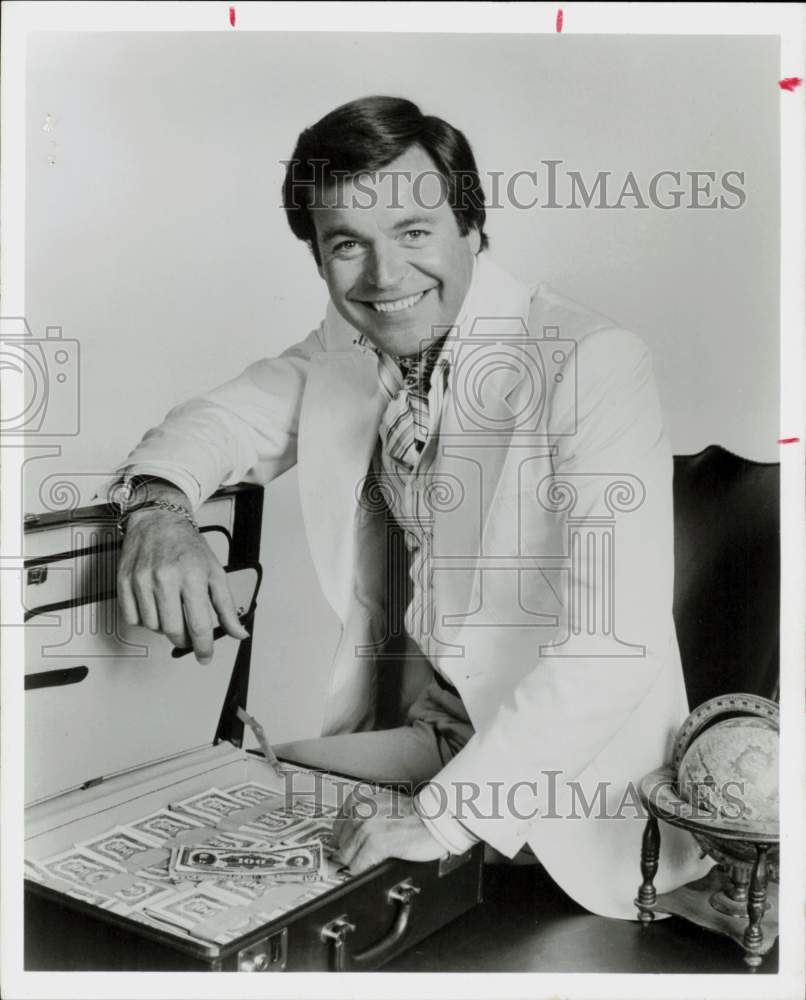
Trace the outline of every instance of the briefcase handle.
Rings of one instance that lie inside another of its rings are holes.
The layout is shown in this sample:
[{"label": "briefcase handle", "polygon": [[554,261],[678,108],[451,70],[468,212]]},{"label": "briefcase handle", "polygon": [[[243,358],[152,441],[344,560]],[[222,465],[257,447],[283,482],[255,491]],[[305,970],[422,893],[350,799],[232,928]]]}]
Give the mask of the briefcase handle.
[{"label": "briefcase handle", "polygon": [[397,907],[395,919],[389,931],[379,941],[360,952],[350,954],[347,947],[347,936],[356,929],[356,925],[351,922],[347,914],[339,916],[324,926],[319,934],[323,942],[332,941],[332,954],[331,969],[336,972],[357,971],[368,968],[376,968],[387,958],[391,956],[406,934],[408,929],[414,898],[421,890],[408,878],[389,889],[386,895],[387,902]]}]

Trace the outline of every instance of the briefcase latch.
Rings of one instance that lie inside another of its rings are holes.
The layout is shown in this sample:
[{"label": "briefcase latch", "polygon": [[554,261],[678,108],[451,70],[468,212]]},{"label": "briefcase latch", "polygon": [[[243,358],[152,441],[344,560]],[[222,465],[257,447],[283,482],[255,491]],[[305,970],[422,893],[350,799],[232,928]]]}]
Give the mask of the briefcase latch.
[{"label": "briefcase latch", "polygon": [[351,923],[345,913],[324,925],[320,932],[321,941],[331,940],[335,942],[335,947],[339,948],[343,947],[347,935],[356,929],[355,924]]},{"label": "briefcase latch", "polygon": [[239,951],[237,958],[237,970],[243,972],[263,972],[284,971],[287,960],[287,944],[288,940],[287,927],[275,934]]}]

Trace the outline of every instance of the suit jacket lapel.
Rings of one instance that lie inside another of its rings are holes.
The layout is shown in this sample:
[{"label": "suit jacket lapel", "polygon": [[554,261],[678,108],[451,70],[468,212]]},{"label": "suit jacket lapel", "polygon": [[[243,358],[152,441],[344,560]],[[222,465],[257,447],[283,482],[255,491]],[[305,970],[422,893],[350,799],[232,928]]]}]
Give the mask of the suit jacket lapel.
[{"label": "suit jacket lapel", "polygon": [[354,571],[354,543],[356,507],[377,439],[378,427],[385,402],[378,380],[376,356],[367,349],[355,347],[345,350],[327,351],[313,358],[301,411],[298,456],[301,503],[306,530],[320,583],[327,599],[343,622],[346,618],[351,596]]},{"label": "suit jacket lapel", "polygon": [[[530,306],[530,290],[484,255],[478,257],[475,279],[450,339],[451,376],[443,407],[438,451],[430,475],[433,486],[428,499],[434,514],[435,556],[477,557],[481,549],[483,532],[517,420],[507,399],[524,377],[500,349],[500,342],[527,336],[524,321]],[[353,344],[356,332],[329,305],[326,322],[329,349],[312,360],[300,420],[298,457],[303,516],[320,582],[327,599],[344,622],[354,588],[356,507],[377,439],[378,428],[386,401],[378,380],[376,354]],[[452,574],[461,592],[467,594],[467,584],[459,583],[473,574]],[[468,606],[453,605],[459,611]]]},{"label": "suit jacket lapel", "polygon": [[[530,291],[483,254],[478,260],[476,280],[455,329],[446,344],[451,366],[441,421],[439,446],[431,472],[436,559],[475,560],[483,551],[484,531],[518,422],[518,416],[509,403],[526,376],[520,344],[529,336],[525,321],[530,305]],[[445,612],[460,613],[468,610],[475,571],[471,569],[445,573],[443,592],[447,587],[450,607],[445,607]]]}]

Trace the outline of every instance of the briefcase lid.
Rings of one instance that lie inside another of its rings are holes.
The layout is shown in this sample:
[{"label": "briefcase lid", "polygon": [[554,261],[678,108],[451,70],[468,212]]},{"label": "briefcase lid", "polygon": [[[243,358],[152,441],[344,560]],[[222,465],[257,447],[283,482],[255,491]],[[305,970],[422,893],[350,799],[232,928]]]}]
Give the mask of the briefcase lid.
[{"label": "briefcase lid", "polygon": [[[30,616],[26,629],[25,801],[28,805],[105,778],[213,744],[240,643],[227,636],[215,640],[213,661],[206,665],[199,664],[191,652],[177,657],[168,639],[142,628],[125,628],[118,620],[114,584],[116,538],[108,523],[95,526],[83,523],[84,537],[69,551],[48,553],[48,539],[38,532],[37,557],[27,570],[26,603]],[[251,566],[227,572],[236,605],[245,611],[254,605],[260,569]],[[65,543],[56,523],[53,536],[56,550]],[[47,569],[47,579],[31,585],[32,574]],[[220,520],[227,520],[227,505],[214,511]],[[29,592],[33,586],[39,588],[35,599]]]}]

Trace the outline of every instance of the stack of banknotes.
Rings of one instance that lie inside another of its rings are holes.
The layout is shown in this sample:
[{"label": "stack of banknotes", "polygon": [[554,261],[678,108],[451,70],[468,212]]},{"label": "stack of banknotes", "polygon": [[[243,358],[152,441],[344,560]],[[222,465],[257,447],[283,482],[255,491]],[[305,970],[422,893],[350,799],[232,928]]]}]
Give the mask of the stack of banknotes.
[{"label": "stack of banknotes", "polygon": [[332,834],[337,808],[309,798],[288,799],[256,782],[246,782],[227,789],[210,788],[128,824],[112,828],[51,857],[25,863],[25,875],[72,896],[179,936],[187,935],[223,945],[344,882],[350,874],[330,859],[336,847]]}]

